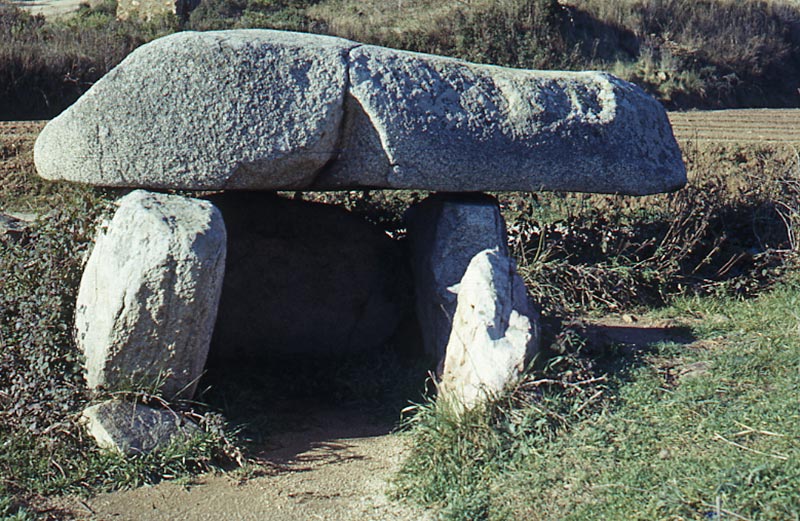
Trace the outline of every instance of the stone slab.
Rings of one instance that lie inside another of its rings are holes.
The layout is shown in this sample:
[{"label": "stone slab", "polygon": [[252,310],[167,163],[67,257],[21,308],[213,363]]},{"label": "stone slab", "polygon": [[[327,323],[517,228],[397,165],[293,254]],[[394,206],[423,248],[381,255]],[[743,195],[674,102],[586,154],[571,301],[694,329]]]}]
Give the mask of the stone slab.
[{"label": "stone slab", "polygon": [[449,58],[388,49],[325,36],[266,30],[237,30],[170,35],[140,47],[95,85],[70,108],[46,126],[35,145],[35,162],[41,176],[107,186],[206,190],[229,189],[303,189],[334,190],[360,188],[416,189],[453,192],[550,190],[634,194],[638,195],[675,190],[687,182],[684,165],[663,107],[637,87],[605,73],[520,70],[469,63]]}]

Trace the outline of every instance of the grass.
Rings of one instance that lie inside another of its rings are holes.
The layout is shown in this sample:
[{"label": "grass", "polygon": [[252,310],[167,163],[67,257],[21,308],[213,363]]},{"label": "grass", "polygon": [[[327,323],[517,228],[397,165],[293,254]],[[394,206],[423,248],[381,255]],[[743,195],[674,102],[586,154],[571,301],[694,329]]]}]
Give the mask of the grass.
[{"label": "grass", "polygon": [[[667,343],[649,346],[626,364],[626,370],[605,374],[583,373],[581,393],[566,384],[536,385],[547,378],[563,378],[565,371],[534,373],[505,399],[461,422],[445,404],[424,404],[413,421],[416,449],[399,477],[397,494],[440,508],[445,519],[797,519],[800,514],[800,471],[800,412],[796,406],[800,383],[800,345],[797,310],[800,284],[792,281],[751,301],[726,297],[699,297],[679,299],[660,315],[690,321],[699,340],[687,346]],[[575,373],[585,372],[587,361],[571,353]],[[604,396],[599,402],[588,401],[599,393]]]}]

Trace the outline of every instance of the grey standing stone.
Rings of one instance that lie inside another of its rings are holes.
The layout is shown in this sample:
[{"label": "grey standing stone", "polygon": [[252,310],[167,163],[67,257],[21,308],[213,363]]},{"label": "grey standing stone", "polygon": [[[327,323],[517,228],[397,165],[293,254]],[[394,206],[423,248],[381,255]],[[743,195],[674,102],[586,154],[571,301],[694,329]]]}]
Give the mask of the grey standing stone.
[{"label": "grey standing stone", "polygon": [[86,376],[89,387],[115,391],[136,388],[159,389],[167,398],[192,396],[204,366],[217,310],[225,264],[226,231],[219,211],[206,201],[137,190],[121,199],[113,219],[98,236],[82,277],[76,304],[77,341],[86,358]]},{"label": "grey standing stone", "polygon": [[478,252],[488,249],[497,249],[505,255],[507,251],[507,236],[504,222],[496,198],[483,194],[436,194],[411,207],[406,216],[414,279],[417,315],[422,332],[426,351],[439,360],[443,359],[456,309],[456,296],[452,288],[460,282],[471,260]]},{"label": "grey standing stone", "polygon": [[183,32],[158,39],[139,48],[99,81],[71,107],[48,124],[37,139],[34,152],[38,174],[49,179],[65,179],[106,186],[199,189],[288,189],[307,186],[320,168],[336,155],[347,77],[346,51],[357,44],[337,38],[279,31],[237,30],[205,33]]},{"label": "grey standing stone", "polygon": [[441,395],[468,409],[497,396],[518,379],[539,346],[539,330],[538,315],[530,304],[523,281],[516,272],[514,260],[506,254],[495,249],[482,251],[473,257],[458,287],[457,306],[454,317],[452,331],[447,346],[443,372],[439,388]]},{"label": "grey standing stone", "polygon": [[176,440],[186,440],[199,431],[199,427],[176,413],[171,411],[154,409],[140,404],[125,402],[114,399],[91,406],[83,411],[82,416],[87,430],[101,448],[127,455],[146,453],[165,446]]},{"label": "grey standing stone", "polygon": [[212,348],[212,357],[241,359],[262,357],[278,353],[308,355],[345,354],[371,349],[381,349],[393,334],[411,301],[410,275],[401,249],[381,229],[340,207],[283,198],[272,194],[228,192],[211,198],[224,217],[228,231],[228,248],[225,277]]}]

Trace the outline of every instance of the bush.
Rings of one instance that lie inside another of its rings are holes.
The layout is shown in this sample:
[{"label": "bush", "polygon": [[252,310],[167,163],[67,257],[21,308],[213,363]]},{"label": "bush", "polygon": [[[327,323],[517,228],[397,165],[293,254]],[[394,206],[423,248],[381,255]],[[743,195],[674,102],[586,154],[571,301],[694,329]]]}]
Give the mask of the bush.
[{"label": "bush", "polygon": [[587,0],[579,4],[580,13],[597,21],[596,26],[583,31],[584,57],[595,58],[586,53],[588,43],[601,41],[603,30],[600,25],[623,28],[636,36],[639,49],[631,58],[611,62],[602,59],[595,63],[639,84],[671,106],[684,107],[800,106],[800,94],[796,90],[800,75],[800,10],[797,5],[784,2],[708,0],[647,0],[619,2],[612,8],[605,2]]},{"label": "bush", "polygon": [[541,194],[528,198],[512,195],[503,197],[512,248],[519,261],[520,270],[536,300],[550,313],[561,314],[593,310],[614,311],[669,303],[673,295],[690,293],[703,294],[722,292],[746,297],[766,289],[797,265],[796,229],[800,207],[799,169],[795,152],[790,147],[697,145],[684,143],[684,156],[689,174],[689,185],[678,192],[641,198],[582,194]]},{"label": "bush", "polygon": [[319,0],[203,0],[191,14],[186,28],[193,30],[209,30],[243,28],[267,28],[284,30],[309,31],[311,22],[305,13],[306,9]]},{"label": "bush", "polygon": [[105,3],[97,9],[83,8],[77,15],[62,22],[47,22],[40,16],[32,16],[10,4],[0,1],[0,66],[0,120],[43,119],[54,117],[72,103],[95,82],[138,46],[177,27],[172,19],[164,19],[146,23],[133,21],[127,22],[117,21],[110,7]]},{"label": "bush", "polygon": [[19,239],[4,239],[0,247],[0,269],[4,275],[0,289],[0,396],[0,420],[5,428],[21,428],[38,433],[74,412],[85,396],[80,357],[72,336],[74,304],[82,268],[82,259],[92,238],[95,220],[102,208],[96,199],[88,197],[60,210],[54,210],[35,224]]}]

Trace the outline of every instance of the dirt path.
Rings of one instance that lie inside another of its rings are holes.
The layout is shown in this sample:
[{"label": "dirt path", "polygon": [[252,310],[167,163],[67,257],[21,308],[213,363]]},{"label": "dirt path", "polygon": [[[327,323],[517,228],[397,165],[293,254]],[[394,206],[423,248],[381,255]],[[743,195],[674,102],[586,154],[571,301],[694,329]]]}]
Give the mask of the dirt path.
[{"label": "dirt path", "polygon": [[379,520],[420,521],[432,518],[425,511],[390,500],[387,496],[389,482],[401,465],[408,441],[404,435],[388,434],[386,426],[375,424],[362,414],[354,411],[328,411],[315,413],[308,429],[275,437],[271,442],[277,447],[258,455],[261,463],[254,477],[237,477],[236,473],[228,475],[206,475],[190,485],[166,481],[156,486],[97,496],[87,501],[70,498],[59,501],[56,507],[71,512],[80,520],[150,521],[193,520],[254,520],[279,521],[323,519],[333,521]]}]

